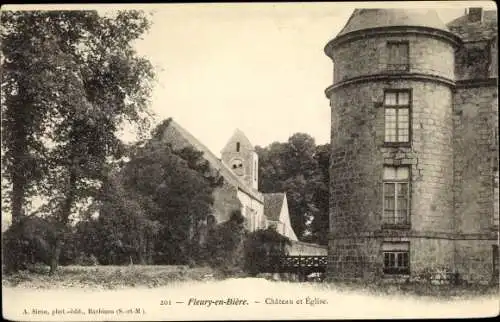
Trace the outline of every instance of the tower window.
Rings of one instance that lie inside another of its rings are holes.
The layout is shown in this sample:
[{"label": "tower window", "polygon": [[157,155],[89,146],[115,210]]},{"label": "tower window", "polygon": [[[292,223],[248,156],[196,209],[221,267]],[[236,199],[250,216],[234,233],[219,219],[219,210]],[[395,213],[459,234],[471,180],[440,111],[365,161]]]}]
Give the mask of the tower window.
[{"label": "tower window", "polygon": [[409,182],[410,174],[409,167],[395,167],[388,166],[384,167],[383,180],[383,224],[394,225],[404,225],[409,224],[409,205],[410,187]]},{"label": "tower window", "polygon": [[393,144],[406,144],[410,142],[410,90],[391,90],[384,93],[385,126],[385,142]]},{"label": "tower window", "polygon": [[395,71],[409,71],[409,45],[408,41],[398,41],[394,42],[387,42],[388,52],[388,70]]},{"label": "tower window", "polygon": [[236,145],[236,152],[240,152],[240,142],[237,142]]},{"label": "tower window", "polygon": [[410,274],[409,265],[409,242],[388,242],[383,244],[382,248],[384,257],[384,274]]}]

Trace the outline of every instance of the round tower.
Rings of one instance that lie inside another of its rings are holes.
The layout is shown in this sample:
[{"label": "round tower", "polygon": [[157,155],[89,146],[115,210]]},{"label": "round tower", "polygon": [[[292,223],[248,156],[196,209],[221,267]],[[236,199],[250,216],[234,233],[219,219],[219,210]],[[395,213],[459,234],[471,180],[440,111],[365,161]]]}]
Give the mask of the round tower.
[{"label": "round tower", "polygon": [[391,276],[396,277],[416,275],[425,268],[451,266],[453,258],[453,242],[450,236],[454,231],[453,200],[453,155],[452,146],[453,126],[452,109],[454,81],[454,51],[460,39],[449,31],[434,10],[380,9],[356,9],[341,32],[325,46],[325,52],[334,62],[333,84],[325,90],[331,106],[330,213],[329,278],[360,278],[371,279]]}]

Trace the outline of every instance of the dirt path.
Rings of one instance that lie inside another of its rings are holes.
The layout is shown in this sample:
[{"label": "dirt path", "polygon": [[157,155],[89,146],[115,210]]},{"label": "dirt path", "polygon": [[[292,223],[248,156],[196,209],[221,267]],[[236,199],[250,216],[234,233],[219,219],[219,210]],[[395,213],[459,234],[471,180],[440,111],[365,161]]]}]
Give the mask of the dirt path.
[{"label": "dirt path", "polygon": [[439,301],[435,299],[415,298],[410,297],[394,298],[333,290],[326,291],[317,285],[268,281],[264,279],[254,278],[174,284],[168,287],[150,288],[143,287],[114,290],[84,289],[50,289],[46,290],[17,288],[2,288],[4,317],[13,320],[61,321],[118,320],[183,320],[224,319],[296,319],[386,318],[467,317],[497,316],[499,309],[499,299],[491,296],[468,300]]}]

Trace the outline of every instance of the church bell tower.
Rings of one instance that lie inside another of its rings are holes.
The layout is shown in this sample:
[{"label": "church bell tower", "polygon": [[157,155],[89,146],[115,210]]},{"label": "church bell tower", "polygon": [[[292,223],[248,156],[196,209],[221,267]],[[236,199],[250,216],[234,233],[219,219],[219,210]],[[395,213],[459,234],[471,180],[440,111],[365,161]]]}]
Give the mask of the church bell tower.
[{"label": "church bell tower", "polygon": [[223,163],[227,165],[238,177],[250,187],[257,190],[258,188],[258,156],[253,145],[241,130],[236,129],[232,136],[222,150],[221,155]]}]

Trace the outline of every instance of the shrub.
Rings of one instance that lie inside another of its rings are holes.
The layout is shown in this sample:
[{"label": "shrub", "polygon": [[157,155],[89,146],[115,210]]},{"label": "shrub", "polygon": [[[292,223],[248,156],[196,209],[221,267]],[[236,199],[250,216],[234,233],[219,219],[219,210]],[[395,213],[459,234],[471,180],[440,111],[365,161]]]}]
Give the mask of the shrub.
[{"label": "shrub", "polygon": [[290,239],[280,234],[273,228],[269,228],[265,229],[261,229],[248,234],[244,247],[244,270],[251,275],[255,275],[261,272],[265,272],[269,269],[271,265],[276,264],[275,260],[282,256],[287,255],[286,245],[291,245]]},{"label": "shrub", "polygon": [[28,265],[40,262],[50,266],[52,254],[52,249],[54,248],[58,235],[57,229],[55,224],[49,220],[34,216],[28,216],[22,218],[19,222],[15,223],[6,230],[2,237],[3,256],[3,260],[6,268],[6,272],[12,272],[28,268]]},{"label": "shrub", "polygon": [[242,215],[240,210],[234,210],[229,220],[218,225],[210,233],[207,237],[207,245],[206,250],[207,254],[206,259],[209,265],[224,276],[228,276],[235,275],[242,272],[243,268],[243,244],[246,234],[246,232],[243,224],[245,219]]}]

